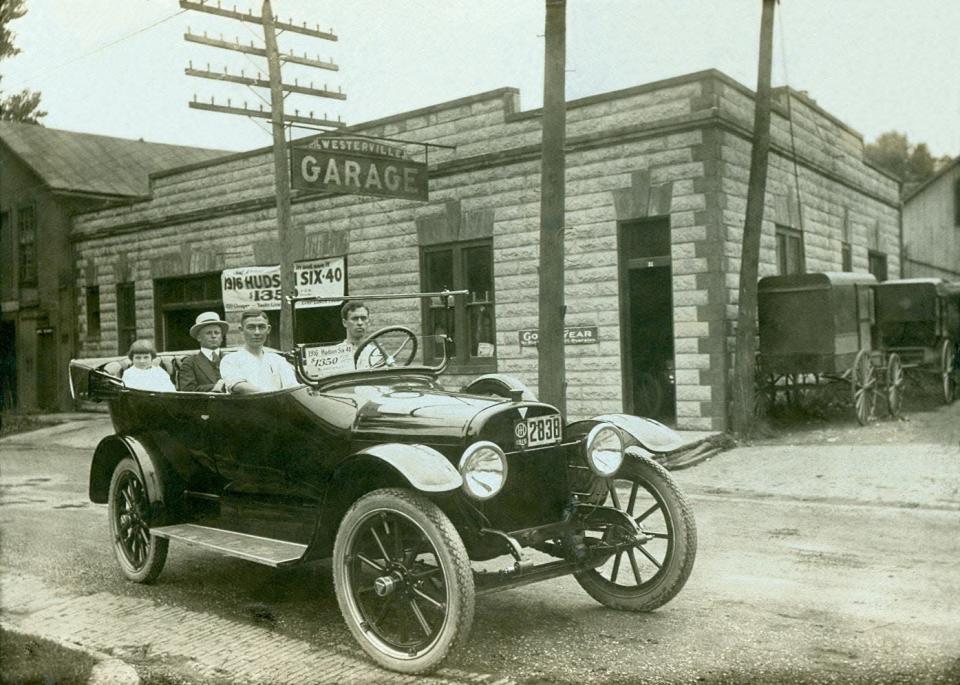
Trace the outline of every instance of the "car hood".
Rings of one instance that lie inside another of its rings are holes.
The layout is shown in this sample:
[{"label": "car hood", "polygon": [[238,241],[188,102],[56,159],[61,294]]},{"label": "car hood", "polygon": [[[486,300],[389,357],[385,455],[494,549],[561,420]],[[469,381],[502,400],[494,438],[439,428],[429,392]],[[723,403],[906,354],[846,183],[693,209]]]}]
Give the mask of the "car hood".
[{"label": "car hood", "polygon": [[509,407],[512,403],[508,400],[501,398],[454,393],[432,388],[416,387],[397,387],[364,385],[350,388],[348,394],[357,406],[357,413],[353,429],[355,438],[362,440],[436,443],[455,444],[461,442],[477,416],[498,405]]}]

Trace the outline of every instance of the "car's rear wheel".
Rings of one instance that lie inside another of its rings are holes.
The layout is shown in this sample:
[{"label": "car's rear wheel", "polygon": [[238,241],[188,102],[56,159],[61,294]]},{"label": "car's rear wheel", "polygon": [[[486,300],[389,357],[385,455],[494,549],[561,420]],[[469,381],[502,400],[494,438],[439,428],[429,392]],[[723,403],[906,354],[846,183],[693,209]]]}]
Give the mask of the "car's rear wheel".
[{"label": "car's rear wheel", "polygon": [[348,510],[340,525],[334,545],[333,570],[336,595],[347,626],[364,650],[382,667],[405,673],[426,673],[438,667],[449,652],[465,639],[472,625],[475,593],[471,566],[461,538],[447,516],[432,502],[418,494],[400,489],[382,489],[365,495]]},{"label": "car's rear wheel", "polygon": [[163,569],[167,556],[169,540],[150,534],[150,507],[143,478],[138,465],[129,457],[119,461],[112,475],[108,497],[110,531],[114,553],[123,574],[132,581],[143,583],[153,582]]},{"label": "car's rear wheel", "polygon": [[[611,554],[600,567],[574,575],[578,582],[591,597],[608,607],[630,611],[651,611],[665,604],[679,592],[689,577],[695,560],[697,541],[695,520],[689,505],[673,479],[663,467],[646,458],[629,456],[614,479],[594,478],[588,502],[617,508],[628,514],[644,532],[646,540]],[[589,546],[609,544],[626,536],[627,530],[608,529],[587,532],[586,541]]]}]

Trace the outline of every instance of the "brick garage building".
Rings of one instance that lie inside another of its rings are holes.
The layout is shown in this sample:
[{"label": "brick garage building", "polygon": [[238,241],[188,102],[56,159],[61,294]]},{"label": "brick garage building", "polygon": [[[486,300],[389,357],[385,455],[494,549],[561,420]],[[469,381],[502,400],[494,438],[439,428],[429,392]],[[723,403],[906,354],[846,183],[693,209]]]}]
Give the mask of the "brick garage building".
[{"label": "brick garage building", "polygon": [[[573,417],[642,408],[645,392],[669,363],[674,367],[675,391],[667,386],[659,415],[685,429],[724,429],[727,424],[732,323],[735,319],[740,247],[746,199],[753,107],[753,92],[718,71],[710,70],[567,103],[566,281],[567,326],[597,327],[596,343],[567,346],[568,410]],[[517,91],[501,89],[351,127],[344,132],[457,146],[429,154],[429,203],[338,195],[294,195],[292,214],[306,232],[305,259],[345,255],[351,295],[467,287],[473,294],[456,312],[456,356],[446,383],[455,388],[464,376],[494,370],[515,375],[536,387],[537,349],[519,344],[522,331],[537,328],[541,110],[520,111]],[[223,268],[278,264],[271,150],[263,149],[152,175],[150,199],[78,216],[74,224],[79,292],[99,286],[102,335],[95,340],[84,334],[86,303],[79,301],[82,353],[91,357],[118,353],[117,331],[130,328],[170,350],[182,344],[186,324],[200,308],[222,309],[219,277]],[[863,162],[863,138],[798,92],[775,90],[770,167],[761,253],[760,275],[799,270],[885,270],[892,278],[900,274],[898,182]],[[439,327],[429,307],[374,304],[374,326],[404,324],[424,333]],[[337,336],[337,321],[319,314],[316,336]],[[119,308],[113,294],[126,283],[131,300]]]}]

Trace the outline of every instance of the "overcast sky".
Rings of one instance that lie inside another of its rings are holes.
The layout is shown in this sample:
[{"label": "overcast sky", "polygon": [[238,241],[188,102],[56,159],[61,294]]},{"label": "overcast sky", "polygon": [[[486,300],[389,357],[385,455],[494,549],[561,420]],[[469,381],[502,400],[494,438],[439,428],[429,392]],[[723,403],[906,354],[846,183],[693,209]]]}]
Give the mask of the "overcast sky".
[{"label": "overcast sky", "polygon": [[[268,145],[267,123],[236,116],[191,110],[186,103],[193,98],[258,106],[260,101],[251,89],[185,76],[186,65],[251,74],[267,69],[260,58],[185,42],[186,31],[262,45],[257,25],[182,10],[176,0],[27,0],[28,15],[12,24],[21,54],[0,64],[6,94],[27,87],[42,91],[46,126],[151,141],[238,150]],[[542,97],[544,1],[535,0],[273,0],[276,14],[336,32],[338,43],[291,35],[280,36],[280,47],[339,63],[339,73],[285,66],[285,79],[344,89],[346,102],[290,97],[287,107],[356,123],[505,86],[519,87],[523,110],[541,106]],[[912,142],[926,142],[935,156],[960,154],[960,0],[785,0],[778,6],[773,83],[807,91],[820,105],[871,140],[888,129],[904,131]],[[574,99],[713,67],[754,89],[761,0],[567,0],[567,98]],[[261,0],[223,0],[224,7],[260,12]]]}]

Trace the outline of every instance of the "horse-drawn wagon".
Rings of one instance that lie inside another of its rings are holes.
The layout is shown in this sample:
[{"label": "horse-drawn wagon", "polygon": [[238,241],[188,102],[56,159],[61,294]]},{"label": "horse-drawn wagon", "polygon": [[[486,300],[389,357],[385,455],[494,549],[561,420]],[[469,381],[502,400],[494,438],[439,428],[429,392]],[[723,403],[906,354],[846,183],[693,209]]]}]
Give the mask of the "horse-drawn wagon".
[{"label": "horse-drawn wagon", "polygon": [[948,404],[954,399],[957,384],[956,347],[960,334],[960,283],[950,283],[937,278],[917,278],[882,282],[875,287],[876,337],[879,348],[885,352],[899,354],[904,368],[914,373],[924,373],[939,376],[944,401]]},{"label": "horse-drawn wagon", "polygon": [[852,402],[858,422],[865,425],[873,415],[878,394],[884,394],[891,415],[897,416],[901,409],[904,375],[901,360],[896,352],[886,353],[875,346],[873,336],[875,279],[871,274],[822,272],[767,277],[760,280],[758,287],[759,354],[757,365],[757,398],[761,406],[770,406],[781,395],[794,399],[811,390],[818,390],[837,383],[849,383]]}]

